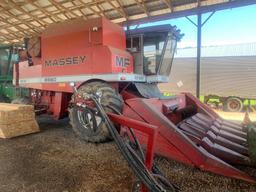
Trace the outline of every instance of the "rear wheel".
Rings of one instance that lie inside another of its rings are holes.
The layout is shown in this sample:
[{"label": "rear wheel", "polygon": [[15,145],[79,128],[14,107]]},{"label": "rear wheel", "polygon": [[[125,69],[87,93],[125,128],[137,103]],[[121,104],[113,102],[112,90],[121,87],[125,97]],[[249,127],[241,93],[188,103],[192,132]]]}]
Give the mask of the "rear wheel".
[{"label": "rear wheel", "polygon": [[[73,129],[77,136],[84,140],[89,142],[93,142],[97,143],[106,141],[111,139],[109,132],[106,125],[102,120],[100,116],[94,111],[77,106],[70,108],[69,111],[70,123]],[[102,95],[100,101],[105,111],[110,112],[117,113],[121,113],[123,104],[123,100],[117,91],[112,88],[108,83],[102,82],[96,81],[98,82],[90,82],[83,85],[78,89],[78,93],[82,96],[84,93],[91,94],[96,94],[96,92],[101,92]]]},{"label": "rear wheel", "polygon": [[236,97],[230,97],[228,98],[227,98],[224,104],[224,108],[226,111],[235,112],[241,112],[243,109],[243,101],[240,99]]},{"label": "rear wheel", "polygon": [[9,102],[9,98],[8,98],[4,95],[0,94],[0,103],[8,103]]}]

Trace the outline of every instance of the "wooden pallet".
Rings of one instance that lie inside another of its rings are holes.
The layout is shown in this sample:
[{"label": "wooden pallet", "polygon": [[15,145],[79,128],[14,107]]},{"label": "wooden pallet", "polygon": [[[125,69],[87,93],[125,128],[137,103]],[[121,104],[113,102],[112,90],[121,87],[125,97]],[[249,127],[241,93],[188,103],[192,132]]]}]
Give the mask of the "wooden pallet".
[{"label": "wooden pallet", "polygon": [[0,138],[10,138],[28,134],[38,132],[40,131],[39,127],[35,119],[35,115],[34,111],[33,106],[29,105],[9,104],[4,103],[0,103]]}]

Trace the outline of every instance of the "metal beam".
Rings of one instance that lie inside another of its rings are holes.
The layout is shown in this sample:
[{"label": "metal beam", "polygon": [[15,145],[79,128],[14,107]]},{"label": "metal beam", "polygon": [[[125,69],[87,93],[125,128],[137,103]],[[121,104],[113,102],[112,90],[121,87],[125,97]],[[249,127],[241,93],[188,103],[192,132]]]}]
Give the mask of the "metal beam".
[{"label": "metal beam", "polygon": [[201,40],[202,28],[213,15],[214,15],[215,11],[214,11],[206,18],[204,22],[202,22],[202,15],[200,12],[197,16],[197,23],[196,23],[187,16],[186,17],[193,25],[197,27],[197,62],[196,71],[197,69],[196,78],[196,95],[199,99],[200,98],[200,94],[201,78]]},{"label": "metal beam", "polygon": [[206,24],[209,19],[214,15],[215,11],[214,10],[202,24],[203,27],[204,25],[205,24]]},{"label": "metal beam", "polygon": [[201,39],[202,23],[202,16],[200,12],[197,16],[197,71],[196,88],[196,95],[198,99],[200,96],[200,87],[201,71]]},{"label": "metal beam", "polygon": [[193,25],[197,27],[197,24],[191,19],[187,16],[186,15],[186,19],[190,21]]},{"label": "metal beam", "polygon": [[[146,18],[137,19],[133,21],[129,20],[129,25],[134,25],[141,24],[149,22],[153,22],[158,21],[183,17],[194,15],[196,15],[200,13],[202,14],[204,13],[211,12],[228,9],[256,4],[256,0],[232,0],[234,1],[229,1],[224,3],[220,3],[212,5],[201,5],[200,7],[196,7],[191,9],[180,11],[175,11],[175,10],[171,13],[164,14],[155,16],[150,16]],[[126,26],[126,22],[123,22],[123,25]]]}]

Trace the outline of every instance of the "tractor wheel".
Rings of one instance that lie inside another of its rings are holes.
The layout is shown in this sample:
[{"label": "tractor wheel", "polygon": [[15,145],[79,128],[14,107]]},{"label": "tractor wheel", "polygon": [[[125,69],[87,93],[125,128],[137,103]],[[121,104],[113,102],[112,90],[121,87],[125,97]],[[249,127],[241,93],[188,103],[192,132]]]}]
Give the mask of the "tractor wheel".
[{"label": "tractor wheel", "polygon": [[31,102],[29,98],[27,97],[20,97],[22,98],[17,98],[11,101],[13,102],[10,103],[15,104],[20,104],[27,105],[31,104]]},{"label": "tractor wheel", "polygon": [[224,103],[224,108],[226,111],[233,112],[241,112],[243,109],[243,101],[240,99],[236,97],[229,97],[229,99],[228,97]]},{"label": "tractor wheel", "polygon": [[8,103],[9,101],[9,99],[5,96],[1,94],[0,95],[0,103]]},{"label": "tractor wheel", "polygon": [[[107,141],[112,139],[106,125],[102,120],[100,116],[99,116],[94,112],[90,110],[82,108],[78,106],[75,106],[69,109],[69,113],[70,123],[76,135],[83,140],[90,142],[98,143]],[[86,93],[90,94],[94,94],[97,92],[101,92],[102,94],[100,101],[104,108],[107,112],[120,113],[122,112],[123,100],[117,91],[112,88],[108,83],[102,82],[96,81],[98,82],[90,82],[83,85],[78,89],[78,93],[82,95],[82,94]]]}]

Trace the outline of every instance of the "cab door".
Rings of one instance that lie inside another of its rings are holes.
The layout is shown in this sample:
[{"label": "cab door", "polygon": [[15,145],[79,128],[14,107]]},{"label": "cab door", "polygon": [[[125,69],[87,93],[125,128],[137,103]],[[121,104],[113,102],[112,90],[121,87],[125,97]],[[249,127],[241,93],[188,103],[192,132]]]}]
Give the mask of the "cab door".
[{"label": "cab door", "polygon": [[134,72],[135,74],[139,74],[143,75],[144,74],[143,65],[143,35],[141,34],[139,35],[131,36],[127,37],[126,44],[127,50],[133,55],[134,63]]}]

